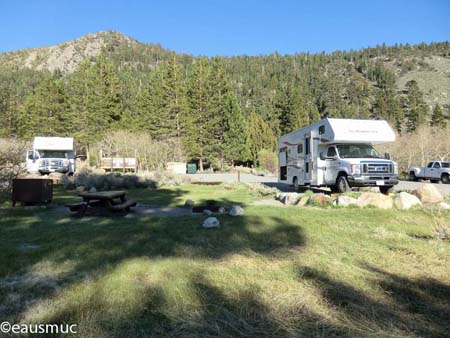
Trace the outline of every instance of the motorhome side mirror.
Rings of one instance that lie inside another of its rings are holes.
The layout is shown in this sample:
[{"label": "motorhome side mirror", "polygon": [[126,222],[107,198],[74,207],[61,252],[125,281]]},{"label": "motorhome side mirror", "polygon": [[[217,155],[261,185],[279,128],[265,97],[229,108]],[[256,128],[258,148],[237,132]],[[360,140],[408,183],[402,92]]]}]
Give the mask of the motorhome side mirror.
[{"label": "motorhome side mirror", "polygon": [[385,159],[390,160],[391,160],[391,154],[387,152],[384,154]]},{"label": "motorhome side mirror", "polygon": [[319,155],[321,160],[326,160],[326,156],[324,152],[320,152],[320,154]]}]

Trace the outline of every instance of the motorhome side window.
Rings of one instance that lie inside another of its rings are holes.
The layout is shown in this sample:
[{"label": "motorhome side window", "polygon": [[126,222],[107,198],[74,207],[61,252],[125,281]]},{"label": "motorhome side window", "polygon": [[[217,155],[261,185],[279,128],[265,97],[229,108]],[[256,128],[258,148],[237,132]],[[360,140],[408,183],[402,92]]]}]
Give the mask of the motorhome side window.
[{"label": "motorhome side window", "polygon": [[319,135],[321,135],[325,133],[325,127],[323,124],[321,127],[320,125],[318,132],[319,130]]},{"label": "motorhome side window", "polygon": [[327,156],[328,157],[332,158],[336,156],[336,154],[337,156],[336,151],[334,146],[330,147],[328,147]]},{"label": "motorhome side window", "polygon": [[433,168],[438,168],[439,170],[440,166],[440,163],[439,162],[435,162],[433,166]]},{"label": "motorhome side window", "polygon": [[279,149],[280,154],[282,152],[286,152],[287,151],[287,147],[283,147]]},{"label": "motorhome side window", "polygon": [[310,152],[310,138],[306,138],[305,141],[305,155],[308,155]]},{"label": "motorhome side window", "polygon": [[427,166],[428,168],[432,168],[433,162],[429,162]]},{"label": "motorhome side window", "polygon": [[297,146],[297,153],[299,154],[303,153],[303,146],[304,145],[300,144],[298,145]]}]

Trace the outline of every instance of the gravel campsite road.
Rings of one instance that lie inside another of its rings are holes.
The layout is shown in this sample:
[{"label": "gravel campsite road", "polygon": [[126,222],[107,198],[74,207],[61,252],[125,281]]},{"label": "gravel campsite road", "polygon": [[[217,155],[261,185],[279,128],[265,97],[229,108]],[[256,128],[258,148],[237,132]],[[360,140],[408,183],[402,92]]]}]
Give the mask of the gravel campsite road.
[{"label": "gravel campsite road", "polygon": [[[265,184],[269,186],[276,187],[284,191],[288,191],[293,189],[287,185],[282,183],[278,183],[277,177],[273,176],[256,176],[251,174],[241,173],[240,176],[240,181],[243,182],[250,183],[257,182]],[[198,173],[200,174],[189,175],[194,181],[213,182],[232,182],[238,180],[238,173],[217,173],[219,174],[203,173],[204,174]],[[427,183],[423,182],[400,181],[400,183],[394,187],[396,191],[411,191]],[[450,184],[434,184],[443,196],[450,196]]]}]

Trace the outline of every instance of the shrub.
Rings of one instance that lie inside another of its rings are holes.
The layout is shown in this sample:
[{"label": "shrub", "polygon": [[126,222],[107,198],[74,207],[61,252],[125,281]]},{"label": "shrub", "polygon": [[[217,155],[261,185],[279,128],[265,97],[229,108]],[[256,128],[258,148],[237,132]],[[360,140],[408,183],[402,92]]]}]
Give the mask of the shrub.
[{"label": "shrub", "polygon": [[23,141],[16,139],[0,139],[0,192],[5,192],[10,193],[12,180],[17,177],[21,174],[25,172],[25,168],[23,165],[27,143]]},{"label": "shrub", "polygon": [[79,187],[83,187],[87,190],[94,188],[99,191],[115,190],[120,189],[145,188],[150,188],[155,189],[162,186],[176,186],[188,183],[190,179],[184,176],[179,176],[163,173],[146,173],[142,174],[120,173],[105,173],[101,170],[95,170],[83,169],[74,174],[72,177],[64,176],[61,182],[66,189],[75,189]]},{"label": "shrub", "polygon": [[180,140],[176,138],[169,138],[162,140],[157,140],[153,139],[146,133],[135,133],[122,130],[112,132],[107,135],[91,149],[90,154],[91,165],[96,165],[99,161],[98,155],[101,149],[104,157],[126,157],[137,158],[140,170],[150,171],[159,170],[164,170],[166,166],[167,162],[182,162],[186,159],[183,156],[184,151]]},{"label": "shrub", "polygon": [[247,186],[250,192],[258,196],[259,197],[271,197],[275,198],[276,195],[280,192],[277,188],[271,187],[269,187],[260,183],[246,183],[245,185]]},{"label": "shrub", "polygon": [[275,173],[277,172],[278,162],[277,156],[275,152],[269,150],[263,149],[258,152],[258,162],[261,168],[270,171],[271,173]]}]

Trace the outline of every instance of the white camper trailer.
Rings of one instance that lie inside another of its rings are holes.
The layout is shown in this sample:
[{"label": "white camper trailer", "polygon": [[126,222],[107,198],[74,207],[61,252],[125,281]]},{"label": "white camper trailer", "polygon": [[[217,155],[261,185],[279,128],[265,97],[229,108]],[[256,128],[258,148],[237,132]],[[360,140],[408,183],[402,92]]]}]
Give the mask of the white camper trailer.
[{"label": "white camper trailer", "polygon": [[73,174],[75,170],[74,151],[74,142],[73,138],[65,137],[35,137],[33,143],[33,149],[27,151],[26,160],[26,167],[28,172],[33,173],[47,174],[54,172]]},{"label": "white camper trailer", "polygon": [[296,131],[287,134],[280,137],[278,146],[279,150],[279,182],[293,185],[296,190],[301,186],[327,186],[337,192],[345,192],[352,187],[371,186],[378,186],[383,193],[389,192],[394,185],[398,183],[398,164],[390,160],[388,153],[383,159],[372,146],[395,141],[395,133],[385,120],[371,120],[339,119],[327,118]]}]

